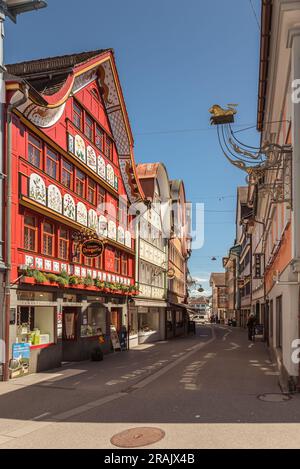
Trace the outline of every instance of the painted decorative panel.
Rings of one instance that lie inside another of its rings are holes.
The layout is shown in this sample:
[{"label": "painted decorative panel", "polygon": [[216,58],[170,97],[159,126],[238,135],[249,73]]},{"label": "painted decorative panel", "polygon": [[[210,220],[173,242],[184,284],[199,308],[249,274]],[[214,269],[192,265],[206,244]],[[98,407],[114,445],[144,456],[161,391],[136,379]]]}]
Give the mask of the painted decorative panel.
[{"label": "painted decorative panel", "polygon": [[43,260],[44,259],[40,258],[37,257],[35,261],[36,265],[36,268],[39,269],[43,269]]},{"label": "painted decorative panel", "polygon": [[104,179],[106,179],[106,167],[104,158],[99,155],[98,158],[98,175]]},{"label": "painted decorative panel", "polygon": [[131,248],[131,235],[130,231],[126,230],[125,235],[125,245],[130,248]]},{"label": "painted decorative panel", "polygon": [[73,198],[70,194],[66,194],[64,195],[63,204],[63,215],[74,220],[75,220],[75,202]]},{"label": "painted decorative panel", "polygon": [[116,240],[117,235],[116,230],[116,223],[112,220],[111,219],[108,223],[108,237],[112,239]]},{"label": "painted decorative panel", "polygon": [[60,272],[60,266],[59,262],[55,262],[54,260],[53,265],[53,270],[56,272]]},{"label": "painted decorative panel", "polygon": [[75,137],[75,154],[81,161],[86,162],[86,154],[85,145],[84,141],[81,136],[77,135]]},{"label": "painted decorative panel", "polygon": [[41,204],[46,205],[46,187],[44,182],[42,178],[38,175],[34,173],[33,172],[30,176],[29,187],[29,197],[37,202]]},{"label": "painted decorative panel", "polygon": [[93,230],[97,231],[98,227],[98,219],[96,211],[92,209],[90,209],[88,213],[88,224],[89,228],[93,229]]},{"label": "painted decorative panel", "polygon": [[81,270],[79,266],[75,266],[74,272],[76,276],[80,276],[81,274]]},{"label": "painted decorative panel", "polygon": [[118,178],[116,175],[114,181],[114,186],[117,191],[118,191]]},{"label": "painted decorative panel", "polygon": [[106,178],[109,184],[113,186],[114,188],[114,180],[115,178],[114,171],[111,165],[109,163],[106,168]]},{"label": "painted decorative panel", "polygon": [[82,277],[86,277],[86,268],[81,268],[81,273]]},{"label": "painted decorative panel", "polygon": [[87,164],[92,170],[96,172],[97,170],[97,159],[96,154],[94,150],[91,146],[87,146]]},{"label": "painted decorative panel", "polygon": [[78,202],[77,205],[77,222],[83,225],[87,226],[87,211],[86,207],[82,202]]},{"label": "painted decorative panel", "polygon": [[30,256],[26,255],[25,258],[25,262],[26,266],[33,267],[34,265],[34,260],[33,256]]},{"label": "painted decorative panel", "polygon": [[123,245],[125,242],[125,232],[123,227],[119,226],[118,229],[118,242],[122,243]]},{"label": "painted decorative panel", "polygon": [[104,215],[100,215],[99,218],[98,228],[98,232],[99,236],[106,237],[107,237],[107,219]]},{"label": "painted decorative panel", "polygon": [[45,260],[45,269],[50,271],[51,269],[52,271],[52,264],[51,260]]},{"label": "painted decorative panel", "polygon": [[60,213],[62,213],[62,196],[60,191],[56,186],[52,184],[48,186],[48,207],[51,209]]},{"label": "painted decorative panel", "polygon": [[70,134],[68,134],[68,150],[69,152],[74,154],[75,152],[74,141],[74,137]]}]

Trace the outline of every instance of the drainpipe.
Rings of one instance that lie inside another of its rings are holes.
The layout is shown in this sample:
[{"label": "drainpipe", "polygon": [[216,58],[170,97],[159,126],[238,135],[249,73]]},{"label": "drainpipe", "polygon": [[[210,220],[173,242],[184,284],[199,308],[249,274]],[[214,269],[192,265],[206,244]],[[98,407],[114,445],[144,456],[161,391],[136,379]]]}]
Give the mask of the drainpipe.
[{"label": "drainpipe", "polygon": [[11,153],[12,143],[12,113],[13,109],[25,103],[28,98],[28,92],[29,88],[27,84],[22,84],[22,88],[23,96],[18,101],[11,103],[7,106],[7,133],[6,156],[6,196],[5,219],[6,232],[5,241],[5,259],[6,263],[5,282],[5,292],[3,306],[3,312],[2,316],[5,327],[5,331],[4,335],[5,341],[5,361],[3,369],[3,381],[8,381],[9,377],[9,337],[10,315],[10,292],[11,270],[11,218],[12,196],[12,157]]}]

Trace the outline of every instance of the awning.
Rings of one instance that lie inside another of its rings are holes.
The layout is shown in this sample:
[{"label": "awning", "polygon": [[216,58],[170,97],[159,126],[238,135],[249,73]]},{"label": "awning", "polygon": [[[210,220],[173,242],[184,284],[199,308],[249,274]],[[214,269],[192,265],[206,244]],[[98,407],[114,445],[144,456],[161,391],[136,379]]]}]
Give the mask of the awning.
[{"label": "awning", "polygon": [[168,307],[177,308],[181,308],[185,310],[189,310],[190,308],[191,307],[187,304],[177,303],[170,303],[172,302],[168,303]]},{"label": "awning", "polygon": [[168,306],[168,305],[165,301],[161,300],[152,300],[135,298],[134,301],[134,306],[149,307],[157,307],[164,308]]}]

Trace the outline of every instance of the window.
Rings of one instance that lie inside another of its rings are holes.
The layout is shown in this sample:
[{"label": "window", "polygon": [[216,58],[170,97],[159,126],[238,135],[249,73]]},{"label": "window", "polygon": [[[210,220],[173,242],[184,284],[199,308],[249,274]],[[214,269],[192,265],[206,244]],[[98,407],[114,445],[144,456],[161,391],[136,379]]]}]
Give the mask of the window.
[{"label": "window", "polygon": [[42,142],[31,134],[29,134],[28,139],[28,161],[35,166],[39,168],[41,167],[42,146]]},{"label": "window", "polygon": [[93,265],[93,259],[85,256],[83,256],[84,264],[85,265],[89,267],[92,267]]},{"label": "window", "polygon": [[105,156],[111,160],[112,160],[112,142],[110,138],[106,135],[105,138]]},{"label": "window", "polygon": [[86,309],[82,314],[81,333],[81,337],[90,336],[95,336],[101,333],[106,334],[106,308],[102,304],[98,303],[94,303]]},{"label": "window", "polygon": [[83,115],[82,108],[76,103],[77,102],[73,100],[73,122],[77,128],[78,127],[81,131],[82,129],[82,113]]},{"label": "window", "polygon": [[95,258],[94,260],[94,264],[95,268],[99,269],[103,269],[103,254],[100,256]]},{"label": "window", "polygon": [[62,165],[62,184],[69,188],[70,189],[72,189],[73,177],[73,165],[68,162],[65,160],[63,160]]},{"label": "window", "polygon": [[78,169],[76,169],[75,187],[75,191],[79,196],[84,197],[85,197],[85,183],[86,177],[84,173]]},{"label": "window", "polygon": [[98,185],[97,196],[97,204],[98,210],[105,211],[105,191],[102,187]]},{"label": "window", "polygon": [[125,276],[129,275],[128,274],[128,258],[127,254],[122,254],[121,263],[121,274]]},{"label": "window", "polygon": [[86,113],[85,122],[85,134],[90,141],[93,141],[93,122],[92,118],[88,115]]},{"label": "window", "polygon": [[36,219],[34,216],[25,216],[24,221],[24,249],[26,249],[32,251],[36,251],[37,232]]},{"label": "window", "polygon": [[96,127],[95,143],[97,147],[102,153],[103,151],[104,137],[104,133],[102,129],[98,126],[96,126]]},{"label": "window", "polygon": [[93,180],[89,178],[88,181],[88,190],[87,199],[90,203],[95,205],[96,203],[96,184]]},{"label": "window", "polygon": [[59,241],[58,252],[59,258],[66,260],[69,258],[69,235],[68,230],[61,228],[59,231]]},{"label": "window", "polygon": [[43,225],[43,241],[42,252],[44,255],[53,256],[54,254],[54,228],[52,224],[48,222],[44,222]]},{"label": "window", "polygon": [[114,266],[114,270],[116,273],[120,273],[120,253],[119,251],[115,251]]},{"label": "window", "polygon": [[49,148],[47,148],[46,161],[46,173],[53,178],[56,179],[58,178],[58,165],[59,159],[58,155]]}]

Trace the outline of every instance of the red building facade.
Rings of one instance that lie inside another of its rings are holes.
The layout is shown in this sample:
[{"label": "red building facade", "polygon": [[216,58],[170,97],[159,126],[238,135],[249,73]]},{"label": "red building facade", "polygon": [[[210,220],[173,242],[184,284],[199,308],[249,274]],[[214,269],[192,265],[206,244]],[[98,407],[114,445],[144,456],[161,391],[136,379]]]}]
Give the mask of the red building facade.
[{"label": "red building facade", "polygon": [[[101,332],[107,337],[105,348],[110,349],[110,333],[127,324],[127,299],[135,284],[135,249],[132,225],[132,216],[128,215],[128,204],[143,200],[143,193],[135,174],[132,135],[112,51],[106,50],[45,59],[6,66],[11,76],[7,84],[7,102],[16,104],[12,111],[11,128],[11,145],[6,144],[7,161],[11,161],[12,186],[7,188],[7,195],[11,189],[11,205],[6,205],[6,211],[11,210],[11,240],[8,232],[5,240],[6,250],[11,252],[10,289],[9,308],[9,357],[13,356],[21,343],[30,343],[30,370],[37,371],[59,365],[62,361],[87,359]],[[102,255],[94,258],[83,256],[75,237],[82,231],[89,235],[96,232],[104,244]]]}]

